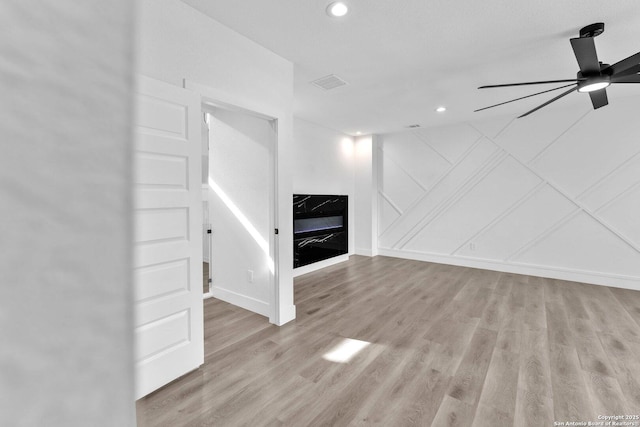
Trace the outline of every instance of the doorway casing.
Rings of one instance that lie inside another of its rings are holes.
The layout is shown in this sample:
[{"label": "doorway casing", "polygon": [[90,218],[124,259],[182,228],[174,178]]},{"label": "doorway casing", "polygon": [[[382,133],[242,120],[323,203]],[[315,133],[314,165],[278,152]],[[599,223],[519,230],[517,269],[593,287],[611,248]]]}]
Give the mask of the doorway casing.
[{"label": "doorway casing", "polygon": [[[244,103],[242,99],[203,85],[192,82],[184,79],[184,88],[199,94],[201,101],[201,113],[212,112],[216,109],[221,109],[251,116],[268,121],[273,129],[275,136],[270,152],[270,172],[269,223],[272,228],[269,239],[270,256],[273,261],[273,273],[269,284],[270,288],[269,296],[269,322],[277,325],[281,325],[295,318],[295,306],[291,303],[287,305],[286,294],[292,294],[293,282],[282,281],[280,255],[283,241],[279,227],[281,210],[279,206],[283,195],[279,188],[278,172],[279,144],[281,137],[278,126],[280,120],[278,113]],[[290,292],[281,293],[282,287],[291,286]]]}]

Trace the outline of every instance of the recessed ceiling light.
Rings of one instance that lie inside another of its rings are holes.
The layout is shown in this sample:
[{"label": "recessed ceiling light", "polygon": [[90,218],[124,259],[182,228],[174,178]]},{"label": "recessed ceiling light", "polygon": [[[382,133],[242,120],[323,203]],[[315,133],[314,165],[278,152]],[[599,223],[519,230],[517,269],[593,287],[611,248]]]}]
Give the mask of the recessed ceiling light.
[{"label": "recessed ceiling light", "polygon": [[447,110],[446,107],[442,106],[440,106],[436,108],[435,111],[439,113],[445,112]]},{"label": "recessed ceiling light", "polygon": [[345,16],[348,12],[348,8],[346,4],[342,2],[334,2],[329,4],[326,10],[328,15],[332,17],[340,17]]},{"label": "recessed ceiling light", "polygon": [[357,131],[356,134],[356,135],[360,135],[363,133],[361,131]]}]

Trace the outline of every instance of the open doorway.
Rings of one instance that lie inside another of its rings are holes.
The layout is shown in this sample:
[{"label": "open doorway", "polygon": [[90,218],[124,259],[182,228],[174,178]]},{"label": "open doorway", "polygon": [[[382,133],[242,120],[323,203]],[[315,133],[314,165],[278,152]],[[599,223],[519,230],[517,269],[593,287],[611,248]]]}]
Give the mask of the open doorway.
[{"label": "open doorway", "polygon": [[212,231],[209,204],[209,187],[208,183],[209,171],[209,155],[210,151],[209,132],[209,114],[205,112],[202,115],[201,131],[202,175],[202,231],[203,253],[203,276],[202,280],[203,290],[203,298],[208,298],[212,296],[211,289],[212,280],[211,259]]},{"label": "open doorway", "polygon": [[277,121],[252,112],[207,101],[203,106],[203,184],[202,196],[203,208],[203,294],[205,298],[214,297],[268,317],[274,312],[274,290],[277,282],[275,237],[276,199],[275,159],[277,140]]},{"label": "open doorway", "polygon": [[[203,285],[203,296],[205,299],[211,297],[212,272],[210,267],[211,263],[211,247],[212,241],[211,239],[212,235],[211,222],[210,224],[209,203],[207,199],[203,199],[203,228],[202,226],[203,234],[203,277],[202,281]],[[203,194],[209,190],[203,189]]]}]

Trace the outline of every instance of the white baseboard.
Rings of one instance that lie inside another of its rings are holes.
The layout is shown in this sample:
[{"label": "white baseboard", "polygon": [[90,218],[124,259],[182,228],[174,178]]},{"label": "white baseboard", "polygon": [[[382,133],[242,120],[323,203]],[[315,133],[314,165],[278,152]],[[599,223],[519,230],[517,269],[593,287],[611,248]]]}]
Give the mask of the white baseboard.
[{"label": "white baseboard", "polygon": [[340,256],[333,257],[329,259],[296,268],[293,269],[293,276],[294,278],[299,276],[305,274],[333,265],[343,262],[348,261],[349,257],[348,253]]},{"label": "white baseboard", "polygon": [[373,251],[370,249],[368,249],[356,248],[354,252],[356,254],[354,255],[359,255],[363,256],[372,257],[373,255]]},{"label": "white baseboard", "polygon": [[216,298],[234,305],[264,316],[269,318],[270,310],[270,305],[267,303],[248,296],[244,295],[225,289],[214,286],[211,289],[211,295]]},{"label": "white baseboard", "polygon": [[520,274],[599,285],[636,290],[640,290],[640,277],[627,276],[563,268],[517,263],[510,263],[465,257],[390,249],[379,248],[379,255],[445,264]]}]

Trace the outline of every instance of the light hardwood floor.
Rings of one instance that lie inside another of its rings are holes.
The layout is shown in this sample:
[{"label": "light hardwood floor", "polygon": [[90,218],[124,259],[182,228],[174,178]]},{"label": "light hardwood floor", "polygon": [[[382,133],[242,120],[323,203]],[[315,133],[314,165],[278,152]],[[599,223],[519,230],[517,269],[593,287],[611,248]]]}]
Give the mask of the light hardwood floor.
[{"label": "light hardwood floor", "polygon": [[[205,301],[205,363],[201,368],[137,402],[138,426],[405,426],[553,426],[554,421],[596,421],[598,415],[640,414],[640,292],[386,257],[353,257],[347,262],[295,279],[296,320],[280,328],[267,323],[267,319],[214,299]],[[324,357],[347,339],[369,342],[346,363],[327,361]]]}]

